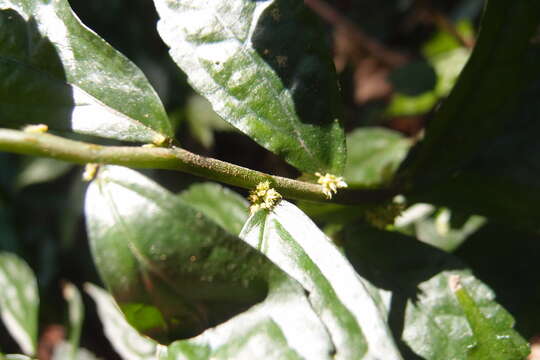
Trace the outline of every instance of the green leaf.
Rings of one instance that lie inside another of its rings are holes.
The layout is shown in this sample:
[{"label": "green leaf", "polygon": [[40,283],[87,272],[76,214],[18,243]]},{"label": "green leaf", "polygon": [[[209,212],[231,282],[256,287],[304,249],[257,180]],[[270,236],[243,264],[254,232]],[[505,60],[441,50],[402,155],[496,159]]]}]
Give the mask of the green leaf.
[{"label": "green leaf", "polygon": [[15,255],[6,252],[0,254],[0,290],[0,315],[7,329],[25,354],[32,355],[36,353],[37,340],[38,314],[39,299],[36,279],[33,272],[24,261]]},{"label": "green leaf", "polygon": [[235,235],[239,234],[248,217],[249,202],[236,193],[216,183],[201,183],[195,184],[179,194],[179,198],[194,208],[200,211],[228,231]]},{"label": "green leaf", "polygon": [[117,353],[124,359],[151,360],[158,360],[165,349],[153,340],[138,333],[126,320],[111,295],[104,290],[92,284],[86,283],[85,290],[92,298],[96,304],[99,317],[104,327],[105,335],[110,342]]},{"label": "green leaf", "polygon": [[230,131],[235,129],[216,114],[213,110],[210,103],[203,97],[198,95],[194,95],[188,99],[186,106],[186,119],[192,136],[206,148],[211,148],[214,143],[214,131]]},{"label": "green leaf", "polygon": [[63,289],[63,294],[65,299],[68,303],[69,325],[69,341],[68,346],[71,350],[64,359],[69,359],[74,360],[78,358],[79,345],[82,327],[84,319],[84,307],[80,293],[77,288],[77,287],[70,283],[65,283]]},{"label": "green leaf", "polygon": [[360,128],[347,135],[347,151],[348,155],[347,164],[345,171],[345,179],[349,184],[360,185],[368,187],[387,184],[391,179],[395,171],[406,155],[408,150],[411,145],[411,141],[399,133],[392,130],[383,128],[372,127],[370,128]]},{"label": "green leaf", "polygon": [[401,359],[386,323],[386,313],[383,309],[380,294],[368,283],[361,279],[336,246],[295,206],[282,200],[275,209],[269,212],[262,210],[251,216],[240,235],[245,241],[258,248],[290,276],[299,282],[309,293],[309,300],[315,312],[326,326],[336,349],[335,359]]},{"label": "green leaf", "polygon": [[[482,314],[491,321],[507,328],[514,326],[514,321],[510,314],[494,301],[494,294],[491,290],[472,275],[470,270],[453,256],[409,237],[400,234],[378,230],[361,225],[346,227],[342,238],[346,254],[360,275],[368,280],[382,291],[385,291],[390,298],[388,302],[389,323],[396,338],[402,338],[399,345],[405,359],[444,359],[466,359],[470,348],[475,345],[476,339],[467,317],[449,286],[449,278],[457,274],[467,288]],[[400,249],[395,252],[390,249]]]},{"label": "green leaf", "polygon": [[[94,355],[94,354],[87,350],[83,348],[76,349],[76,351],[74,352],[71,344],[64,341],[59,342],[54,348],[53,356],[51,360],[64,360],[68,359],[81,360],[101,360]],[[75,354],[75,357],[71,358],[69,357]]]},{"label": "green leaf", "polygon": [[284,359],[334,359],[333,354],[335,350],[326,328],[314,312],[303,288],[295,281],[285,276],[277,276],[272,280],[268,296],[264,302],[235,317],[227,322],[205,332],[196,338],[175,342],[169,346],[168,352],[170,360],[181,358],[197,360],[210,358],[223,360],[232,359],[244,360],[259,359],[279,360]]},{"label": "green leaf", "polygon": [[484,217],[473,215],[472,216],[460,214],[447,208],[437,208],[428,204],[415,204],[404,211],[395,221],[394,227],[399,231],[417,238],[419,240],[445,251],[452,252],[462,244],[469,237],[482,227],[487,222]]},{"label": "green leaf", "polygon": [[172,130],[161,102],[143,74],[137,67],[98,36],[82,24],[72,11],[67,0],[54,1],[42,0],[0,0],[0,89],[0,117],[2,125],[17,126],[40,123],[48,125],[51,129],[70,130],[80,133],[122,140],[145,142],[162,142],[164,138],[172,136]]},{"label": "green leaf", "polygon": [[335,71],[329,56],[319,24],[301,1],[281,0],[263,1],[237,0],[217,2],[154,0],[161,19],[157,26],[161,36],[171,49],[171,56],[187,75],[192,86],[210,101],[215,111],[224,119],[267,149],[282,157],[292,165],[307,173],[328,172],[338,175],[342,173],[345,160],[344,132],[339,122],[339,98]]},{"label": "green leaf", "polygon": [[73,166],[73,164],[67,162],[46,158],[25,158],[22,168],[18,173],[15,182],[16,188],[20,189],[27,186],[51,181],[56,179],[67,173]]},{"label": "green leaf", "polygon": [[130,323],[141,332],[165,342],[195,335],[209,327],[222,322],[264,299],[268,288],[268,276],[277,269],[262,255],[233,235],[227,232],[203,214],[166,190],[136,172],[123,167],[107,166],[101,168],[97,177],[88,188],[85,209],[91,249],[98,271]]},{"label": "green leaf", "polygon": [[[441,183],[451,178],[453,183],[463,170],[474,171],[475,167],[470,164],[481,152],[490,152],[493,144],[519,116],[516,116],[516,106],[520,101],[524,86],[538,81],[537,57],[539,45],[535,38],[540,20],[540,2],[526,0],[508,1],[488,0],[477,43],[471,56],[450,95],[428,126],[425,137],[416,150],[412,152],[401,174],[404,180],[412,183],[419,192],[431,189],[431,185]],[[474,188],[473,193],[482,187],[493,194],[493,190],[482,181],[472,181]],[[470,194],[456,194],[466,198]],[[497,168],[498,173],[506,173]],[[443,189],[436,189],[438,194]],[[457,195],[453,192],[450,197]],[[479,197],[472,194],[472,198]]]},{"label": "green leaf", "polygon": [[470,349],[467,355],[467,359],[474,360],[519,360],[523,359],[528,355],[530,351],[528,343],[514,330],[506,324],[497,322],[497,319],[488,318],[483,314],[474,300],[462,284],[459,277],[450,278],[450,287],[458,300],[459,304],[463,310],[474,335],[476,342],[474,346]]},{"label": "green leaf", "polygon": [[5,355],[5,360],[34,360],[33,358],[20,354],[9,354]]},{"label": "green leaf", "polygon": [[540,3],[532,1],[505,2],[490,0],[487,7],[477,46],[454,91],[428,128],[424,144],[413,151],[400,176],[412,180],[414,187],[409,197],[416,202],[433,203],[459,211],[474,213],[496,219],[501,222],[535,231],[539,229],[538,214],[534,210],[540,202],[540,149],[537,137],[540,127],[537,120],[540,113],[538,99],[540,79],[540,43],[538,39],[537,29],[540,24]]}]

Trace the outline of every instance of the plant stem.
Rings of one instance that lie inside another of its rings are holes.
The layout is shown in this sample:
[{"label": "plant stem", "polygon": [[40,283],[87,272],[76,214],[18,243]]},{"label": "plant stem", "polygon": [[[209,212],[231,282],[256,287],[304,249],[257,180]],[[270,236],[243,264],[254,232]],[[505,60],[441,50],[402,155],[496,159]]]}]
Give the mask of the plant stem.
[{"label": "plant stem", "polygon": [[[0,129],[0,151],[5,151],[22,154],[48,157],[81,164],[92,163],[120,165],[135,168],[148,168],[174,170],[180,171],[231,185],[249,189],[253,188],[262,181],[270,181],[273,187],[286,198],[317,201],[328,201],[325,196],[320,185],[267,174],[215,159],[201,156],[177,147],[167,148],[157,148],[126,146],[106,146],[72,140],[46,133],[35,133],[6,129]],[[330,202],[349,204],[378,203],[391,198],[396,192],[391,190],[342,189]]]}]

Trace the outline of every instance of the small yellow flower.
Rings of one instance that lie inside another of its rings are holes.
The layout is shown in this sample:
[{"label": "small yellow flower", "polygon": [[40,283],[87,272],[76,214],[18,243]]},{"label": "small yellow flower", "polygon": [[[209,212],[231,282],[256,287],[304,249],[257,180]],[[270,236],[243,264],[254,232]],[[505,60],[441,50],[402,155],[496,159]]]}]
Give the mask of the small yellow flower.
[{"label": "small yellow flower", "polygon": [[255,189],[250,192],[248,199],[251,203],[250,210],[251,215],[260,209],[265,209],[269,210],[273,209],[282,198],[282,196],[274,189],[270,187],[270,181],[265,181],[258,184]]},{"label": "small yellow flower", "polygon": [[94,179],[97,173],[98,167],[99,169],[99,164],[93,163],[90,163],[86,164],[85,169],[82,175],[82,177],[83,181],[88,182],[89,182]]},{"label": "small yellow flower", "polygon": [[337,189],[341,188],[345,188],[349,185],[343,180],[343,177],[339,177],[328,173],[327,172],[325,176],[318,172],[314,174],[319,177],[317,182],[323,187],[323,192],[328,199],[331,199],[333,194],[337,193]]},{"label": "small yellow flower", "polygon": [[48,126],[44,124],[37,124],[35,125],[28,125],[23,128],[23,131],[29,133],[46,133],[48,130]]}]

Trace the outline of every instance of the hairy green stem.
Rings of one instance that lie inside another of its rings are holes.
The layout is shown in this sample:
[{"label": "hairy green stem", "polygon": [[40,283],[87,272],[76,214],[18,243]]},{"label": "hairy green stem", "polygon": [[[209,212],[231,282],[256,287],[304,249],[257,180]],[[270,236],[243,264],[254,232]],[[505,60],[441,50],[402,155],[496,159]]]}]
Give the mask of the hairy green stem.
[{"label": "hairy green stem", "polygon": [[[81,164],[92,163],[120,165],[135,168],[148,168],[174,170],[181,171],[231,185],[249,189],[253,188],[262,181],[270,181],[273,187],[286,198],[302,200],[327,201],[320,185],[267,174],[211,158],[203,157],[177,147],[169,148],[160,148],[125,146],[106,146],[72,140],[46,133],[37,133],[6,129],[0,129],[0,151],[4,151],[22,154],[48,157]],[[386,190],[342,189],[333,197],[332,202],[349,204],[376,203],[390,198],[396,193]]]}]

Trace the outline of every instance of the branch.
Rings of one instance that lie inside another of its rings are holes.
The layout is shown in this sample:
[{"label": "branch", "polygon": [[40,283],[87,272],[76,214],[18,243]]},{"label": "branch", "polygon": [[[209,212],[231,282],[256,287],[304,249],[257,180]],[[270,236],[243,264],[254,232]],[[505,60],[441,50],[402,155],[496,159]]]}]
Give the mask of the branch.
[{"label": "branch", "polygon": [[[0,129],[0,151],[5,151],[22,154],[48,157],[81,164],[92,163],[121,165],[126,167],[163,169],[180,171],[242,188],[252,189],[259,183],[263,181],[270,181],[275,189],[285,197],[298,200],[329,201],[325,196],[320,185],[267,174],[215,159],[200,156],[180,148],[154,148],[127,146],[105,146],[72,140],[46,133],[35,133],[6,129]],[[343,189],[330,201],[335,203],[352,204],[378,203],[392,198],[397,192],[388,190]]]}]

